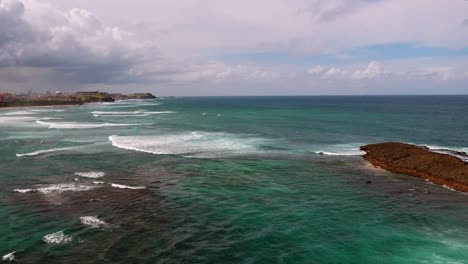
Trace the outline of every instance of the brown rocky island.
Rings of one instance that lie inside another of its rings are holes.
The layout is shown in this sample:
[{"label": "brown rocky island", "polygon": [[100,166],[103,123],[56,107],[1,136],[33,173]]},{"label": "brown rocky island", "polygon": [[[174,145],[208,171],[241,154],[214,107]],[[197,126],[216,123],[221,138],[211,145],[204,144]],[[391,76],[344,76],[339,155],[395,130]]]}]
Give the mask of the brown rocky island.
[{"label": "brown rocky island", "polygon": [[374,165],[395,173],[405,174],[429,180],[437,184],[444,185],[462,192],[468,192],[468,165],[462,158],[467,157],[465,153],[457,152],[452,152],[450,155],[448,150],[443,150],[444,153],[438,153],[426,147],[396,142],[386,142],[384,143],[372,144],[360,147],[366,154],[362,157]]}]

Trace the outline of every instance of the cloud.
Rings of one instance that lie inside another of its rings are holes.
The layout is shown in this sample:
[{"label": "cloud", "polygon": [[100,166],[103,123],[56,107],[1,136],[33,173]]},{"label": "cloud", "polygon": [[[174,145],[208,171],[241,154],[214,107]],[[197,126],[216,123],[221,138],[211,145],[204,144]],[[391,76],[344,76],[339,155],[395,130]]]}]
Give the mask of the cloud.
[{"label": "cloud", "polygon": [[421,69],[407,72],[407,77],[413,79],[418,78],[429,79],[433,79],[443,81],[448,81],[456,79],[462,76],[457,76],[455,68],[451,66],[433,66],[431,67],[425,67]]},{"label": "cloud", "polygon": [[325,78],[337,78],[360,79],[374,79],[391,73],[389,73],[384,71],[383,67],[380,63],[375,61],[370,61],[366,66],[342,68],[334,66],[332,67],[315,66],[306,70],[307,74],[318,77]]},{"label": "cloud", "polygon": [[335,20],[341,17],[349,15],[355,12],[360,8],[377,1],[361,0],[314,0],[309,7],[300,9],[298,11],[299,14],[304,14],[310,16],[313,21],[318,22],[330,22]]},{"label": "cloud", "polygon": [[352,75],[353,78],[358,79],[369,79],[376,78],[381,76],[385,73],[381,64],[375,61],[371,61],[367,66],[365,69],[360,70],[356,70]]},{"label": "cloud", "polygon": [[[172,87],[180,87],[183,82],[187,87],[180,91],[196,95],[196,90],[207,84],[220,87],[230,93],[236,90],[239,84],[228,86],[235,81],[284,87],[300,90],[311,82],[331,83],[337,80],[336,87],[344,87],[346,83],[359,84],[383,82],[391,79],[409,83],[413,80],[431,82],[440,80],[450,82],[463,78],[468,65],[454,56],[422,62],[404,62],[400,59],[384,59],[390,57],[356,54],[375,44],[383,49],[376,52],[386,53],[385,45],[402,44],[412,47],[412,51],[422,47],[458,50],[468,47],[467,27],[459,26],[467,23],[468,4],[464,1],[417,0],[412,1],[394,0],[309,0],[251,0],[248,4],[244,1],[161,1],[139,0],[126,1],[98,0],[0,0],[0,86],[5,87],[34,87],[35,81],[43,83],[41,87],[52,86],[71,87],[68,89],[104,85],[110,86]],[[318,60],[322,65],[304,69],[304,64]],[[281,59],[288,56],[296,56],[297,60]],[[434,10],[438,10],[438,19],[434,21]],[[235,54],[247,54],[241,59]],[[368,61],[377,58],[381,61]]]},{"label": "cloud", "polygon": [[148,58],[154,59],[156,51],[152,44],[138,42],[131,33],[115,27],[105,25],[95,16],[87,10],[73,8],[68,12],[63,12],[49,5],[33,1],[0,0],[0,67],[25,67],[48,68],[66,76],[75,81],[83,83],[108,83],[129,81],[135,78],[129,74],[133,67]]},{"label": "cloud", "polygon": [[[390,63],[389,67],[384,67],[381,62],[371,61],[365,65],[347,65],[340,67],[336,66],[326,67],[320,65],[312,67],[306,70],[307,75],[313,77],[323,79],[333,79],[337,81],[352,81],[356,82],[377,81],[393,80],[408,81],[426,81],[430,82],[435,81],[441,81],[445,82],[450,81],[460,80],[468,76],[468,72],[464,72],[463,68],[459,69],[457,67],[440,65],[428,66],[422,65],[423,61],[413,65],[409,64],[404,61]],[[466,69],[466,65],[459,65],[463,67]]]},{"label": "cloud", "polygon": [[203,81],[218,82],[233,79],[251,81],[271,80],[280,78],[280,74],[257,66],[247,65],[242,64],[230,65],[221,62],[211,61],[212,62],[197,64],[188,64],[183,69],[179,69],[167,75],[158,77],[163,80],[179,82],[186,82]]}]

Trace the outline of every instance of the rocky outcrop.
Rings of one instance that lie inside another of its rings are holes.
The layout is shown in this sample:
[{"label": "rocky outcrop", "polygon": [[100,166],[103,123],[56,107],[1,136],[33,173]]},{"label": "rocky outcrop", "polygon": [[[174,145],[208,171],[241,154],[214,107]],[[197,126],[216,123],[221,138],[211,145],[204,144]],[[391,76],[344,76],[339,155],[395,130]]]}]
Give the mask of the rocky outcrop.
[{"label": "rocky outcrop", "polygon": [[[437,184],[444,185],[463,192],[468,192],[468,165],[461,158],[445,153],[439,153],[432,151],[428,148],[414,145],[396,142],[386,142],[384,143],[372,144],[360,147],[366,154],[362,156],[372,164],[392,172],[414,176],[429,180]],[[457,155],[467,155],[457,151]]]}]

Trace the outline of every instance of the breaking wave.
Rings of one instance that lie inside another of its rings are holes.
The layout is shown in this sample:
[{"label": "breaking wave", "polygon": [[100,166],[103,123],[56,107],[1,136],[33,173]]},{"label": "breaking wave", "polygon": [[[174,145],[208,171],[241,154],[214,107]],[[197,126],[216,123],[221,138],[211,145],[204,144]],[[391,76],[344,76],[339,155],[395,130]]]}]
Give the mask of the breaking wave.
[{"label": "breaking wave", "polygon": [[92,112],[93,116],[96,117],[102,116],[104,117],[108,116],[113,117],[140,117],[152,115],[161,114],[172,114],[177,112],[169,111],[149,111],[139,110],[137,111],[126,112],[120,111],[96,111]]},{"label": "breaking wave", "polygon": [[69,191],[77,192],[78,191],[87,191],[98,187],[96,186],[85,185],[73,183],[69,184],[67,183],[65,184],[53,184],[42,186],[38,186],[38,188],[32,189],[14,189],[15,192],[23,193],[27,193],[38,192],[44,194],[58,194]]},{"label": "breaking wave", "polygon": [[226,133],[194,132],[189,133],[178,133],[169,135],[151,136],[110,136],[109,139],[114,147],[125,149],[132,150],[154,154],[181,155],[188,157],[211,158],[261,153],[265,152],[261,148],[262,145],[268,143],[268,140],[262,138]]},{"label": "breaking wave", "polygon": [[99,219],[95,216],[84,216],[79,218],[82,224],[89,226],[92,228],[96,228],[107,227],[108,225],[109,224]]},{"label": "breaking wave", "polygon": [[90,178],[94,178],[94,179],[103,177],[105,176],[105,172],[102,172],[93,171],[89,172],[79,172],[73,173],[76,175],[81,177]]},{"label": "breaking wave", "polygon": [[105,123],[89,123],[67,122],[45,122],[37,119],[36,123],[49,126],[49,128],[62,129],[90,129],[94,128],[113,127],[135,126],[142,125],[151,125],[149,124],[127,124]]},{"label": "breaking wave", "polygon": [[115,188],[124,189],[130,189],[135,190],[146,189],[146,187],[144,186],[127,186],[127,185],[111,183],[111,187]]},{"label": "breaking wave", "polygon": [[341,144],[331,145],[324,147],[320,150],[314,152],[319,155],[336,156],[355,156],[364,155],[365,153],[366,152],[360,150],[360,146],[366,145],[362,143],[350,143],[348,144]]},{"label": "breaking wave", "polygon": [[50,234],[44,236],[42,240],[47,243],[50,244],[63,244],[71,242],[73,238],[71,236],[65,235],[63,231],[60,231]]},{"label": "breaking wave", "polygon": [[10,262],[15,261],[15,255],[16,251],[12,251],[14,252],[11,252],[7,254],[2,257],[2,261],[7,262],[7,261]]},{"label": "breaking wave", "polygon": [[8,112],[3,114],[3,115],[10,116],[19,116],[32,115],[36,114],[35,111],[14,111],[12,112]]},{"label": "breaking wave", "polygon": [[32,157],[44,154],[48,154],[53,153],[66,151],[75,150],[83,147],[81,146],[77,146],[79,147],[72,147],[56,148],[44,150],[40,150],[28,153],[20,154],[16,154],[17,157]]}]

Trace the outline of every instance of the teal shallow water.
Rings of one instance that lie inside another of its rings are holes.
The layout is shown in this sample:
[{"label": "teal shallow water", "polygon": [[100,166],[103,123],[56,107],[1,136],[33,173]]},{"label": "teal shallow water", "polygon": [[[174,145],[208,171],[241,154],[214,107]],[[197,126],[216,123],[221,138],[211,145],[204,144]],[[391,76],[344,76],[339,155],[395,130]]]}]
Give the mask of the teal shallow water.
[{"label": "teal shallow water", "polygon": [[[15,258],[26,263],[372,263],[468,263],[468,196],[415,178],[393,174],[371,167],[358,156],[360,144],[395,140],[462,150],[468,146],[468,140],[462,136],[468,129],[468,97],[437,96],[409,97],[303,97],[183,98],[64,107],[0,110],[0,235],[0,254],[18,251]],[[82,216],[94,216],[108,224],[104,227],[94,228],[79,221]],[[44,236],[62,231],[70,241],[56,244],[44,241]],[[78,176],[76,172],[105,172],[104,178],[89,178]],[[122,185],[146,189],[121,189]]]}]

